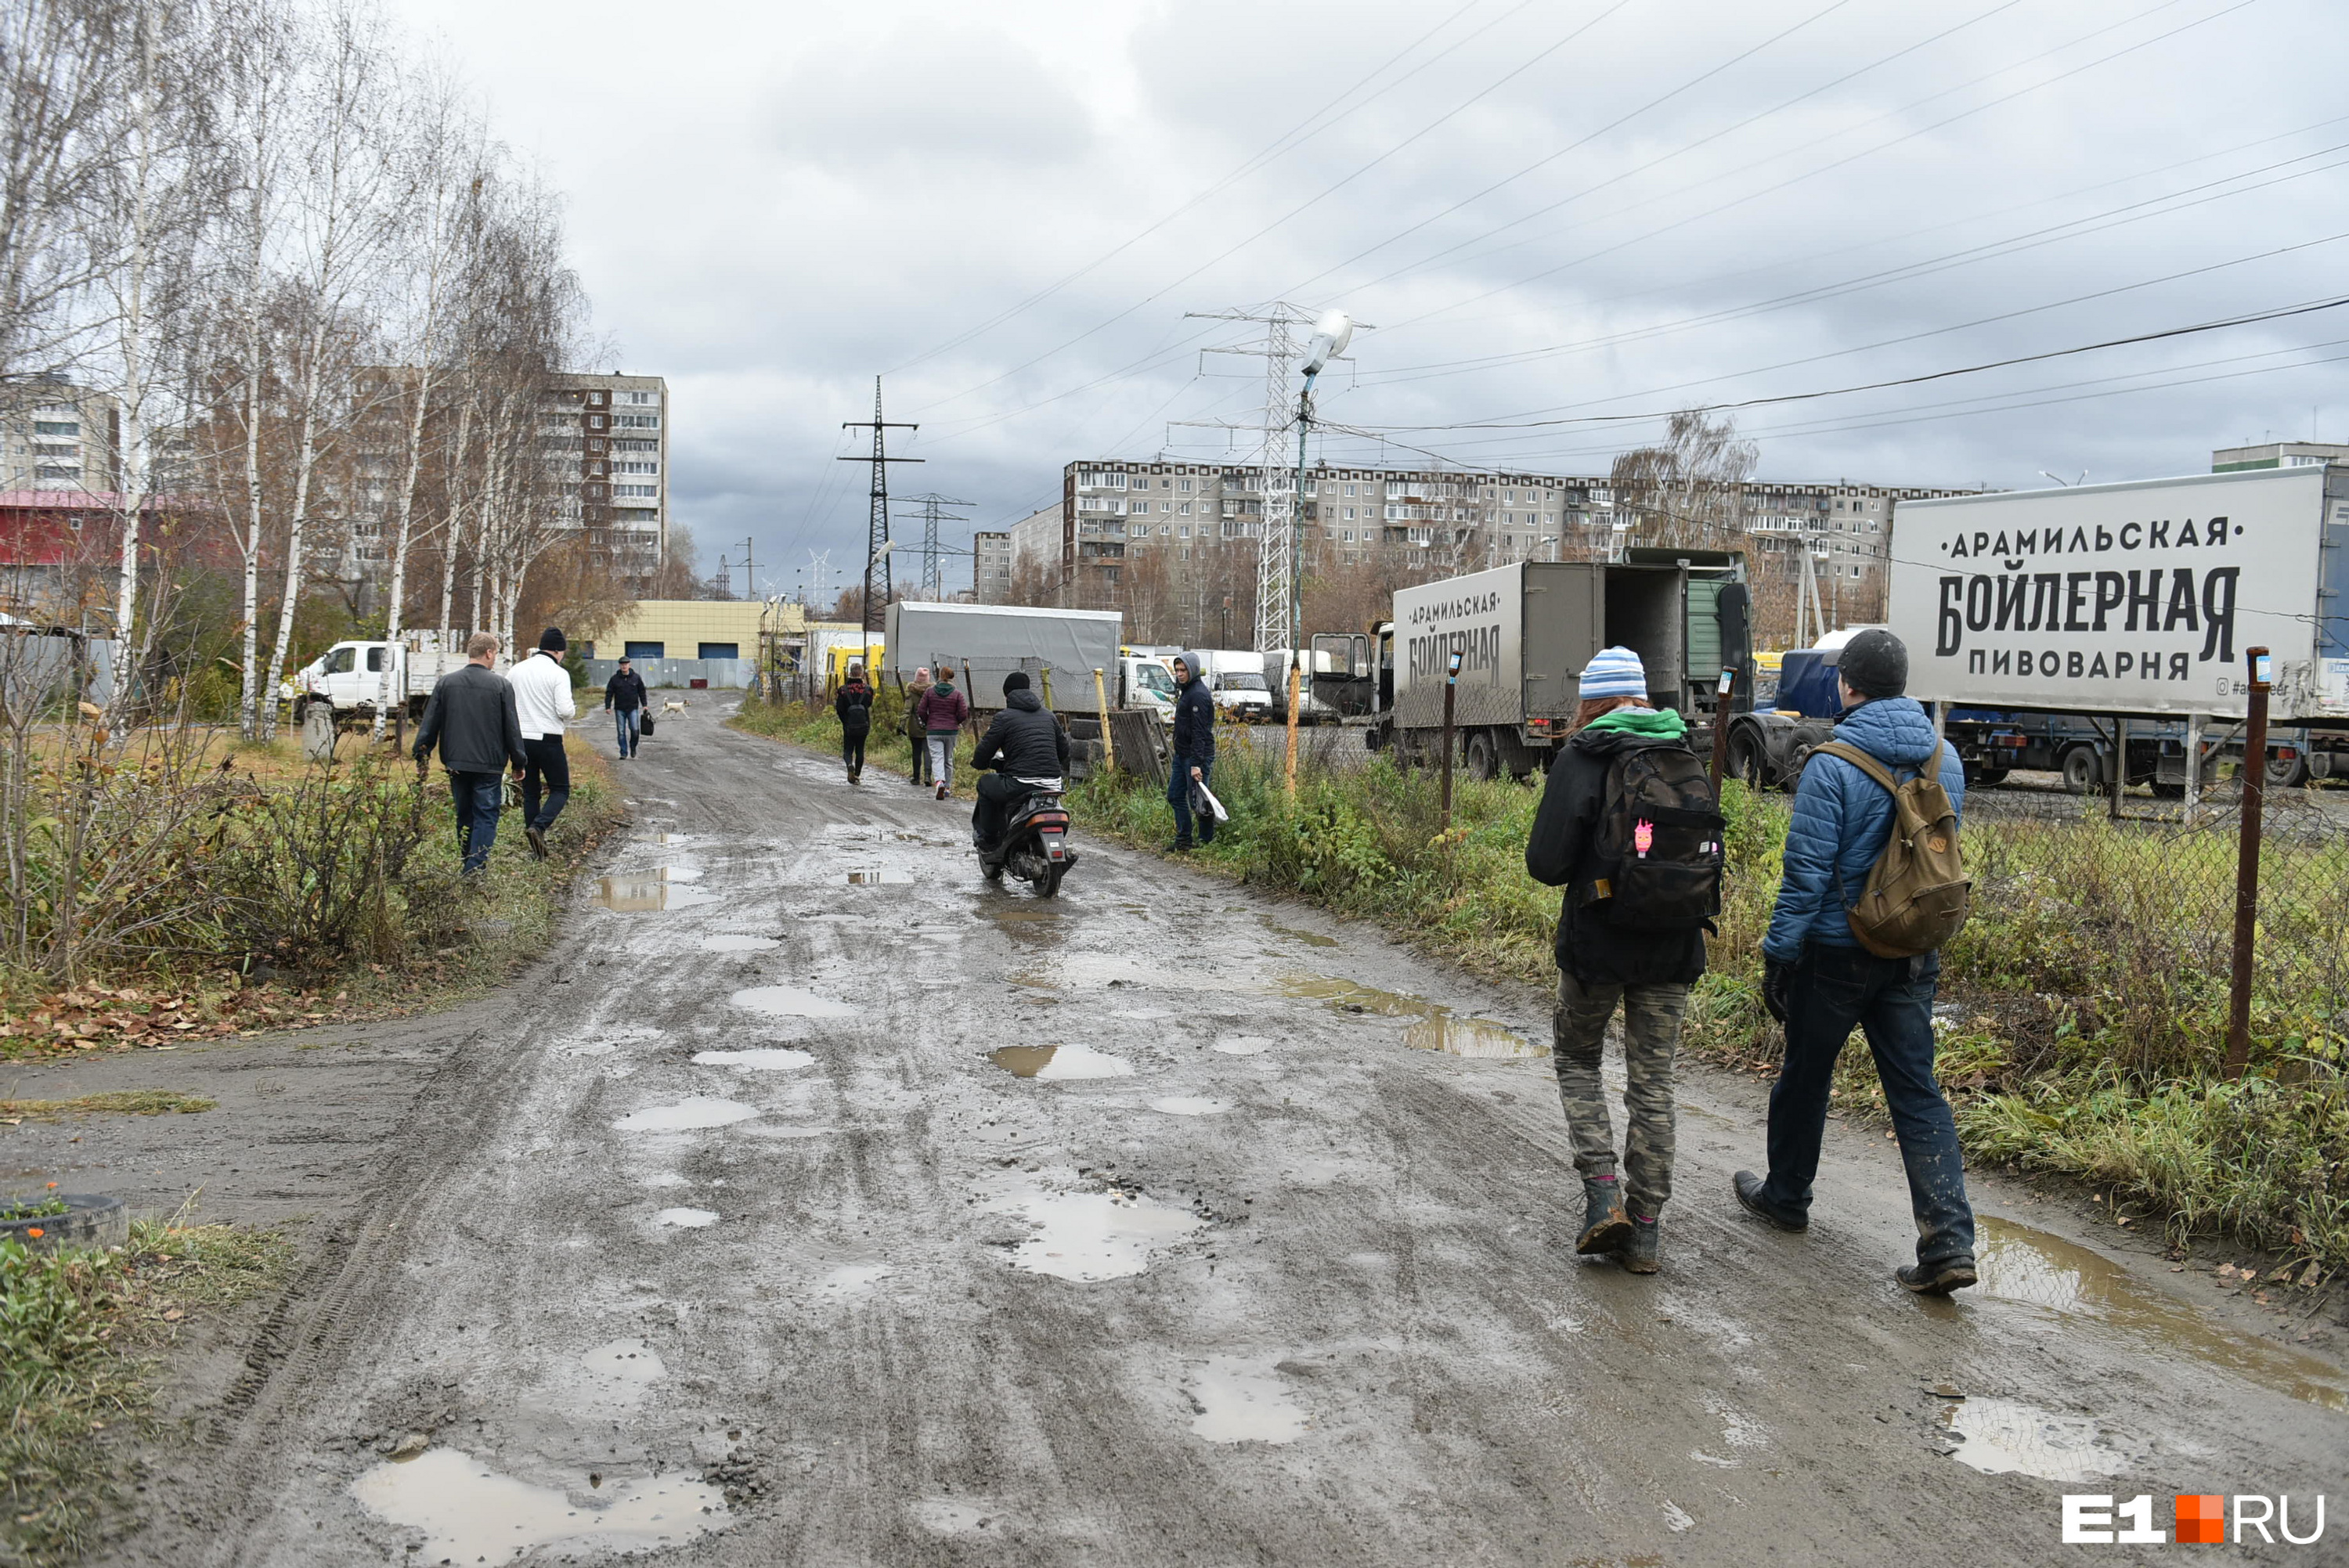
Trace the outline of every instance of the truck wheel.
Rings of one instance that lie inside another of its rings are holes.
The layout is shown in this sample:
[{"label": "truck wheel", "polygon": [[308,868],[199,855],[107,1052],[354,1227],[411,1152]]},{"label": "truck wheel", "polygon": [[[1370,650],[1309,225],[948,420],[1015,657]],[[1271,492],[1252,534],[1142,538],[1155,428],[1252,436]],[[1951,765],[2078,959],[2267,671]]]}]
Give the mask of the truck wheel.
[{"label": "truck wheel", "polygon": [[1764,786],[1764,770],[1761,747],[1749,730],[1734,730],[1728,740],[1726,766],[1729,777],[1737,780],[1750,790],[1760,790]]},{"label": "truck wheel", "polygon": [[1982,770],[1975,786],[1982,788],[1995,788],[2003,784],[2009,776],[2010,769],[2000,768]]},{"label": "truck wheel", "polygon": [[2063,758],[2061,770],[2064,788],[2069,794],[2085,795],[2096,787],[2102,771],[2095,752],[2087,747],[2075,747],[2066,752]]},{"label": "truck wheel", "polygon": [[2265,783],[2269,789],[2298,788],[2305,783],[2309,776],[2308,761],[2304,752],[2297,751],[2289,758],[2271,755],[2268,758]]},{"label": "truck wheel", "polygon": [[1487,733],[1480,731],[1470,734],[1466,743],[1464,758],[1466,772],[1477,781],[1490,781],[1498,771],[1494,738]]}]

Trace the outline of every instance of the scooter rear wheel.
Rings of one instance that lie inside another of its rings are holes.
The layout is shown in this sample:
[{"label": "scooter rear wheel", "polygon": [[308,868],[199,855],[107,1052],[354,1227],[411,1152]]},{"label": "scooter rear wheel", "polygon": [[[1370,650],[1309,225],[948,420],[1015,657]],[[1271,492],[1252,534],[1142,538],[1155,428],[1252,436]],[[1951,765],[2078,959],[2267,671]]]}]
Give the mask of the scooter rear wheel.
[{"label": "scooter rear wheel", "polygon": [[1040,898],[1056,898],[1062,879],[1067,870],[1065,863],[1057,863],[1052,866],[1045,879],[1034,884],[1037,896]]}]

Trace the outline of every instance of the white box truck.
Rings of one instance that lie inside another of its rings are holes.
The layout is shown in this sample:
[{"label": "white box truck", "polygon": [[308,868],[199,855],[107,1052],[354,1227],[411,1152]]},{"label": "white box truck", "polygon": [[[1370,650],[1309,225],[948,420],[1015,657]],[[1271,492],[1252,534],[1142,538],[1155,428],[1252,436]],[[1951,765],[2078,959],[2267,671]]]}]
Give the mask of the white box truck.
[{"label": "white box truck", "polygon": [[976,708],[999,708],[1003,704],[1002,678],[1015,669],[1029,672],[1033,686],[1056,712],[1091,715],[1098,706],[1092,671],[1101,669],[1105,689],[1118,677],[1123,617],[1116,612],[947,603],[897,602],[887,606],[881,668],[885,677],[899,685],[911,680],[918,667],[948,665],[969,682],[966,696]]},{"label": "white box truck", "polygon": [[[2321,465],[1901,502],[1895,507],[1889,600],[1891,626],[1909,648],[1911,696],[1950,705],[1948,721],[1961,748],[2012,740],[2010,713],[2077,715],[2104,749],[2085,740],[2067,749],[2062,769],[2085,789],[2111,781],[2122,737],[2098,717],[2222,728],[2245,715],[2249,690],[2244,650],[2264,645],[2271,655],[2270,777],[2280,782],[2349,770],[2349,471]],[[2141,731],[2127,739],[2128,779],[2173,783],[2158,758],[2179,749]],[[1987,754],[1968,758],[1983,774],[2000,773],[2004,758]]]}]

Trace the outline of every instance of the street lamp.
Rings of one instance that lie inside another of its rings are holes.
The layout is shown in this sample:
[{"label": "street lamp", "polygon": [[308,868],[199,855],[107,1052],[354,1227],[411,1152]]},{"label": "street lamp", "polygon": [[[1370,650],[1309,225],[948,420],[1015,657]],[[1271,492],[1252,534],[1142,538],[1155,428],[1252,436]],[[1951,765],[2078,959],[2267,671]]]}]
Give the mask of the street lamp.
[{"label": "street lamp", "polygon": [[1287,638],[1289,645],[1289,673],[1285,772],[1286,790],[1293,797],[1295,789],[1298,726],[1301,683],[1301,591],[1304,552],[1304,508],[1308,439],[1313,411],[1312,392],[1319,375],[1331,359],[1342,354],[1350,342],[1356,325],[1345,312],[1331,308],[1318,320],[1306,352],[1298,415],[1299,440],[1295,486],[1292,500],[1290,576]]}]

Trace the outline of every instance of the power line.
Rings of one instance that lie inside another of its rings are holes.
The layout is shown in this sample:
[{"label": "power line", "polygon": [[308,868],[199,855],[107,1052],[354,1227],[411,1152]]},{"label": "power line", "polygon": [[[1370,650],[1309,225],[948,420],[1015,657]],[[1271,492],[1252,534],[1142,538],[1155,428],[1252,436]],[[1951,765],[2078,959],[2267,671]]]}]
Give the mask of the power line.
[{"label": "power line", "polygon": [[[863,628],[868,634],[884,631],[885,605],[892,593],[891,564],[887,559],[891,546],[885,465],[894,462],[921,462],[926,459],[885,455],[885,428],[918,429],[918,425],[885,421],[883,416],[881,376],[876,376],[874,417],[870,422],[843,422],[843,428],[870,428],[873,433],[873,449],[869,459],[852,456],[838,458],[839,461],[869,461],[872,467],[867,547],[863,579]],[[877,598],[874,591],[876,568],[881,575],[881,593]]]}]

